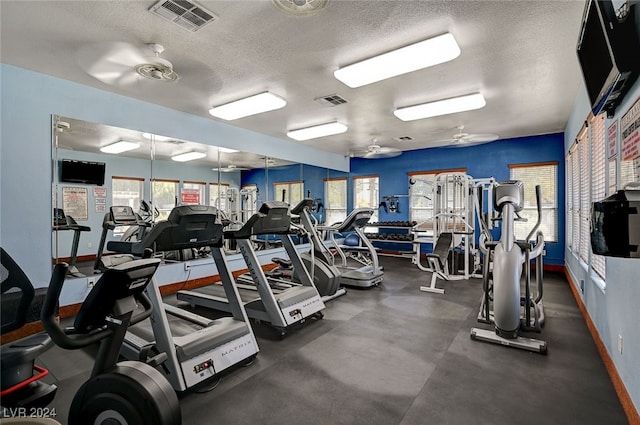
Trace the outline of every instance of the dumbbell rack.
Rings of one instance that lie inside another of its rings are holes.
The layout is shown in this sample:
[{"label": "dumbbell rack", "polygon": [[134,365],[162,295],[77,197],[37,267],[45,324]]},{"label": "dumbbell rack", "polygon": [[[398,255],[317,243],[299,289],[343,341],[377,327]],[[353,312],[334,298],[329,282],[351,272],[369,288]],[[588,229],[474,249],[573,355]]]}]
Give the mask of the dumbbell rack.
[{"label": "dumbbell rack", "polygon": [[397,232],[366,233],[367,238],[376,245],[384,244],[383,246],[390,244],[408,244],[411,249],[387,250],[381,249],[378,253],[378,255],[410,258],[414,257],[413,244],[414,235],[411,231],[416,222],[404,221],[384,221],[380,222],[367,223],[367,227],[375,227],[379,229],[392,229]]}]

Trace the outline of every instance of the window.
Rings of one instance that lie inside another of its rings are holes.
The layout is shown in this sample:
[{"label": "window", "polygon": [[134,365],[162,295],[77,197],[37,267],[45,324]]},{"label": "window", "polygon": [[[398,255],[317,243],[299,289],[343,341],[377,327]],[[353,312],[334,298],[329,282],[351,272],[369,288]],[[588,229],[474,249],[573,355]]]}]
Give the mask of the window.
[{"label": "window", "polygon": [[325,214],[325,223],[329,225],[344,221],[347,215],[347,179],[345,178],[324,179],[325,206],[324,204]]},{"label": "window", "polygon": [[434,211],[434,195],[435,179],[436,173],[411,173],[409,176],[410,183],[409,188],[409,203],[410,215],[409,219],[418,223],[422,223],[430,221],[433,217]]},{"label": "window", "polygon": [[[143,196],[143,187],[144,179],[139,178],[121,177],[114,177],[112,179],[112,197],[111,206],[130,206],[134,212],[139,210]],[[117,226],[113,231],[113,236],[117,238],[122,236],[130,226]]]},{"label": "window", "polygon": [[259,194],[257,186],[254,184],[252,185],[244,185],[240,191],[241,213],[240,221],[245,222],[257,211],[258,195]]},{"label": "window", "polygon": [[[599,201],[605,198],[607,189],[606,182],[606,172],[608,171],[606,158],[605,127],[605,113],[592,118],[589,123],[591,144],[590,142],[591,152],[591,174],[590,178],[591,184],[591,201]],[[591,261],[591,266],[595,273],[599,275],[601,278],[605,278],[605,260],[604,256],[592,254]],[[591,218],[591,208],[589,208],[589,221]]]},{"label": "window", "polygon": [[572,163],[573,159],[571,154],[568,154],[565,159],[566,181],[566,242],[567,246],[571,249],[573,245],[573,219],[572,206],[573,188],[573,184]]},{"label": "window", "polygon": [[410,220],[415,221],[420,224],[432,220],[434,213],[434,207],[435,197],[434,190],[436,186],[436,178],[438,174],[449,173],[466,173],[466,169],[437,170],[409,173],[409,196]]},{"label": "window", "polygon": [[230,185],[221,183],[209,183],[209,205],[214,207],[229,214],[231,211],[229,210],[230,202],[232,203],[235,201],[227,199],[231,196],[230,191],[229,193]]},{"label": "window", "polygon": [[161,220],[167,218],[171,210],[175,207],[177,202],[178,186],[179,182],[171,180],[153,180],[152,185],[152,201],[158,210],[159,214],[158,219]]},{"label": "window", "polygon": [[112,177],[112,200],[111,205],[116,206],[131,206],[135,212],[139,209],[143,195],[143,186],[144,180],[140,178],[118,177]]},{"label": "window", "polygon": [[[577,254],[579,252],[580,240],[580,161],[579,152],[578,148],[579,144],[577,142],[571,150],[571,174],[572,176],[571,180],[572,184],[571,209],[572,221],[572,251]],[[578,140],[582,140],[587,136],[583,134],[578,137]]]},{"label": "window", "polygon": [[527,218],[528,222],[516,221],[515,226],[515,233],[516,239],[525,239],[536,222],[537,218],[537,208],[535,190],[536,185],[540,185],[541,189],[541,195],[542,221],[538,230],[543,232],[545,241],[550,242],[555,242],[558,240],[557,235],[557,215],[558,211],[557,204],[557,162],[551,162],[547,163],[515,164],[509,165],[511,180],[521,180],[524,184],[524,205],[523,210],[519,213],[522,217]]},{"label": "window", "polygon": [[180,205],[192,205],[205,204],[205,192],[206,184],[203,182],[184,182],[182,188],[181,192]]},{"label": "window", "polygon": [[588,135],[587,133],[584,138],[580,141],[578,146],[580,166],[579,176],[580,180],[579,227],[580,237],[579,250],[580,258],[587,263],[589,262],[590,234],[589,218],[590,212],[590,153]]},{"label": "window", "polygon": [[608,147],[606,138],[605,115],[601,114],[597,116],[590,116],[579,134],[570,150],[567,160],[567,205],[570,216],[571,230],[567,234],[567,239],[572,251],[596,274],[605,279],[606,263],[604,257],[592,253],[590,234],[592,202],[604,199],[608,193],[615,191],[615,168],[616,158],[610,154],[607,158]]},{"label": "window", "polygon": [[365,176],[361,177],[353,177],[354,187],[354,208],[373,208],[373,215],[370,220],[370,223],[379,221],[378,207],[379,203],[379,180],[378,176]]},{"label": "window", "polygon": [[273,184],[274,190],[274,199],[280,201],[286,202],[291,206],[297,205],[303,198],[303,192],[304,190],[302,181],[297,181],[295,182],[281,182]]}]

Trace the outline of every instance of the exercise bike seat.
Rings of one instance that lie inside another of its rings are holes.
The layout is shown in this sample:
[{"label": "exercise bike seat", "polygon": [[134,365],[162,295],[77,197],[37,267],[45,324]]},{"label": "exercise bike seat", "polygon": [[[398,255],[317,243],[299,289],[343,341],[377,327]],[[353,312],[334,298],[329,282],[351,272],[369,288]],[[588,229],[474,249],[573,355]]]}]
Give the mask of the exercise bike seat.
[{"label": "exercise bike seat", "polygon": [[[35,366],[35,359],[54,345],[47,333],[40,333],[22,338],[2,345],[0,352],[1,390],[2,406],[37,407],[44,407],[52,401],[57,390],[57,386],[42,383],[38,380],[48,373],[45,369]],[[2,335],[21,329],[25,324],[37,320],[28,315],[34,308],[33,303],[36,292],[26,275],[5,250],[0,247],[0,268],[2,301],[13,304],[2,309]]]}]

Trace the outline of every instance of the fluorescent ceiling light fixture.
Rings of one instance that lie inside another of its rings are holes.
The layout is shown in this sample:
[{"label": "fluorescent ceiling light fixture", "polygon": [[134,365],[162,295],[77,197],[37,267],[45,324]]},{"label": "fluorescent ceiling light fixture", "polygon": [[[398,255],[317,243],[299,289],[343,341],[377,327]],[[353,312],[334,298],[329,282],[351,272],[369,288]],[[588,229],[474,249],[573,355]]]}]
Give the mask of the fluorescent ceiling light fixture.
[{"label": "fluorescent ceiling light fixture", "polygon": [[184,162],[199,159],[206,157],[206,153],[191,151],[193,152],[189,152],[172,156],[171,159],[178,162]]},{"label": "fluorescent ceiling light fixture", "polygon": [[218,147],[218,150],[223,153],[234,153],[239,152],[239,150],[228,148],[222,147]]},{"label": "fluorescent ceiling light fixture", "polygon": [[146,132],[144,134],[143,132],[143,137],[150,140],[153,138],[157,141],[164,142],[170,140],[170,138],[169,137],[157,135]]},{"label": "fluorescent ceiling light fixture", "polygon": [[443,115],[478,109],[486,106],[486,101],[481,93],[475,93],[457,97],[407,107],[399,108],[394,111],[394,115],[398,118],[404,121],[409,121]]},{"label": "fluorescent ceiling light fixture", "polygon": [[212,116],[226,120],[233,120],[273,110],[279,109],[285,106],[286,102],[284,99],[269,92],[265,92],[242,99],[229,103],[211,108],[209,112]]},{"label": "fluorescent ceiling light fixture", "polygon": [[117,154],[136,149],[141,146],[139,143],[120,140],[120,141],[101,147],[100,150],[101,152],[113,154]]},{"label": "fluorescent ceiling light fixture", "polygon": [[287,136],[298,141],[302,141],[321,137],[343,133],[347,131],[348,127],[342,123],[336,122],[332,122],[311,127],[300,129],[287,132]]},{"label": "fluorescent ceiling light fixture", "polygon": [[355,88],[393,77],[453,60],[460,55],[461,51],[452,34],[447,33],[388,52],[339,69],[333,73],[336,78],[351,88]]}]

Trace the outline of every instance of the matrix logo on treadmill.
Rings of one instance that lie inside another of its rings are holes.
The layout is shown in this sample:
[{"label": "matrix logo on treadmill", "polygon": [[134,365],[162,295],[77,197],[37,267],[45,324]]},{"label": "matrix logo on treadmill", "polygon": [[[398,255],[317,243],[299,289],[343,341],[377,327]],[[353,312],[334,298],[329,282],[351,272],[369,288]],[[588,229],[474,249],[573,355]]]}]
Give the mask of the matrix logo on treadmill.
[{"label": "matrix logo on treadmill", "polygon": [[246,341],[244,342],[239,344],[222,352],[220,357],[223,357],[227,355],[235,352],[254,344],[253,343],[252,341]]}]

